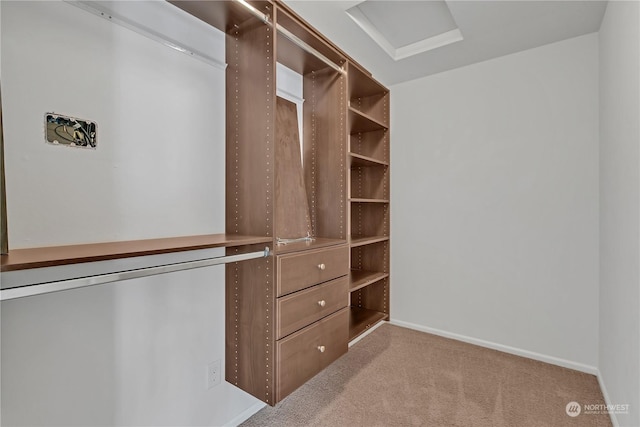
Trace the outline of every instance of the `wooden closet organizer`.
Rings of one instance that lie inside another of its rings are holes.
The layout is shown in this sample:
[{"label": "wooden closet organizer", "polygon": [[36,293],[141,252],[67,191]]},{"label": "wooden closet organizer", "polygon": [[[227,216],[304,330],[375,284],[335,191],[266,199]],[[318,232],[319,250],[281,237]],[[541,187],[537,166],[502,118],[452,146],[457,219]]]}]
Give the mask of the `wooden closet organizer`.
[{"label": "wooden closet organizer", "polygon": [[[274,256],[226,265],[226,380],[273,406],[348,350],[348,342],[389,316],[389,91],[354,61],[281,2],[275,1],[170,1],[176,6],[226,33],[226,234],[270,236],[273,240]],[[277,238],[300,237],[286,235],[285,225],[302,220],[297,206],[279,206],[276,192],[293,191],[283,179],[288,165],[275,155],[281,148],[278,136],[284,131],[276,117],[276,62],[303,75],[304,190],[308,203],[308,222],[313,241],[278,245]],[[229,247],[226,254],[234,254],[238,249]]]}]

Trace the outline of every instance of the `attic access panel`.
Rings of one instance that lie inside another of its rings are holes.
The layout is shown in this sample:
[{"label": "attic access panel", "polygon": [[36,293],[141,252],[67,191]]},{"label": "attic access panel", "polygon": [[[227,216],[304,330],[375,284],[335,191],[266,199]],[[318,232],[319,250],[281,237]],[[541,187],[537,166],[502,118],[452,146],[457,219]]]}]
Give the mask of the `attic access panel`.
[{"label": "attic access panel", "polygon": [[462,35],[445,0],[419,1],[388,1],[366,0],[346,10],[347,15],[377,44],[395,61],[402,59],[462,40]]}]

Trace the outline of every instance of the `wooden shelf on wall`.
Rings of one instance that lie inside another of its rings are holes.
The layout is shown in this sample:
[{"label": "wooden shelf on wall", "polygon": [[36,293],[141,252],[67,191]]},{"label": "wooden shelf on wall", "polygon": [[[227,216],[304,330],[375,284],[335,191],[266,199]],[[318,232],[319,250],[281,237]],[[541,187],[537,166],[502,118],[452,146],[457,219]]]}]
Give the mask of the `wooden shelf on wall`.
[{"label": "wooden shelf on wall", "polygon": [[65,265],[79,263],[109,260],[203,249],[226,247],[234,247],[258,244],[271,244],[273,240],[269,237],[225,234],[204,235],[112,242],[20,249],[10,250],[9,254],[1,256],[0,272]]},{"label": "wooden shelf on wall", "polygon": [[370,236],[366,237],[352,237],[350,242],[350,246],[353,247],[367,245],[379,242],[387,241],[389,240],[389,236]]},{"label": "wooden shelf on wall", "polygon": [[358,307],[350,307],[349,341],[351,341],[379,322],[387,319],[388,315],[385,313]]},{"label": "wooden shelf on wall", "polygon": [[[247,8],[238,2],[230,1],[169,0],[170,3],[190,14],[209,24],[225,33],[236,27],[243,27],[252,23],[262,23]],[[262,13],[268,13],[268,9],[269,1],[258,1],[252,0],[248,3]]]},{"label": "wooden shelf on wall", "polygon": [[310,241],[306,241],[290,243],[286,244],[274,245],[273,252],[276,254],[280,255],[293,252],[297,252],[305,250],[317,249],[327,247],[338,245],[346,243],[346,240],[342,239],[322,238],[317,237]]},{"label": "wooden shelf on wall", "polygon": [[388,91],[386,87],[377,81],[369,74],[364,72],[363,70],[351,63],[349,68],[350,80],[350,89],[349,98],[362,98],[384,93]]},{"label": "wooden shelf on wall", "polygon": [[360,198],[352,198],[349,200],[353,203],[389,203],[389,199],[378,199]]},{"label": "wooden shelf on wall", "polygon": [[379,130],[384,130],[388,129],[388,126],[381,122],[377,120],[373,117],[362,112],[352,107],[349,107],[349,117],[350,127],[351,133],[368,132]]},{"label": "wooden shelf on wall", "polygon": [[350,167],[367,167],[388,166],[389,162],[376,159],[375,158],[362,155],[355,153],[349,153],[350,159]]},{"label": "wooden shelf on wall", "polygon": [[349,276],[349,291],[352,292],[365,287],[389,276],[389,274],[387,273],[372,271],[352,269]]}]

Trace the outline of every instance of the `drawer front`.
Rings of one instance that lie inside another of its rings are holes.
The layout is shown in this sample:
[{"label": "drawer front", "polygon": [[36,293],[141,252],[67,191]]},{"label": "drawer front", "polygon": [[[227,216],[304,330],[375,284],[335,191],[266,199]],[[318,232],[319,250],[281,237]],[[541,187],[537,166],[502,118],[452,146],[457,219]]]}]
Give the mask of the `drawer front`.
[{"label": "drawer front", "polygon": [[348,332],[349,312],[347,307],[338,312],[317,322],[312,325],[277,342],[278,359],[277,366],[277,401],[281,400],[307,381],[346,352],[348,348]]},{"label": "drawer front", "polygon": [[348,287],[349,283],[348,276],[342,277],[277,299],[277,340],[305,327],[318,320],[347,306],[348,304]]},{"label": "drawer front", "polygon": [[349,251],[348,246],[343,245],[333,248],[316,250],[293,254],[277,256],[278,272],[277,289],[279,297],[341,276],[347,275],[349,271]]}]

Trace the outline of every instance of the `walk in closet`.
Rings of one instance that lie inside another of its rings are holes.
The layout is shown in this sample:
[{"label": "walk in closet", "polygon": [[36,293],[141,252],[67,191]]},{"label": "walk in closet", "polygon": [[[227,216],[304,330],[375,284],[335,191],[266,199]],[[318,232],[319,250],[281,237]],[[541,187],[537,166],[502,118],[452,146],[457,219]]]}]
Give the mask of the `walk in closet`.
[{"label": "walk in closet", "polygon": [[[165,266],[158,266],[133,272],[111,272],[102,275],[2,290],[3,300],[203,266],[225,263],[225,380],[273,406],[349,350],[349,342],[389,317],[390,277],[390,168],[389,91],[363,68],[280,1],[171,1],[175,6],[225,33],[226,76],[225,113],[225,234],[14,250],[2,256],[2,272],[219,247],[225,247],[226,257]],[[276,76],[282,65],[302,78],[302,113],[298,105],[277,96]]]},{"label": "walk in closet", "polygon": [[[273,406],[349,350],[349,343],[389,316],[390,206],[389,91],[353,60],[280,1],[170,1],[175,6],[225,33],[225,234],[10,250],[2,258],[2,272],[224,247],[226,257],[145,268],[129,272],[115,271],[82,278],[63,278],[56,282],[18,285],[1,289],[4,300],[198,267],[225,263],[225,380]],[[302,96],[298,104],[277,96],[277,73],[284,68],[300,77]]]}]

